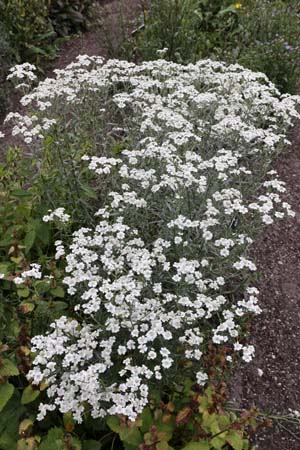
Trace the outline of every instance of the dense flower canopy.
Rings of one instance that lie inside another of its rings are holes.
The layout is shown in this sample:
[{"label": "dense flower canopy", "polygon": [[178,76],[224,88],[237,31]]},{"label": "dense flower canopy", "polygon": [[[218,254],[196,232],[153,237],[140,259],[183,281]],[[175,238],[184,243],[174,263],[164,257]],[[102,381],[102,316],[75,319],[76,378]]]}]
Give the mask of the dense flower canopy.
[{"label": "dense flower canopy", "polygon": [[[65,116],[81,108],[83,117],[92,117],[97,129],[95,133],[95,154],[86,154],[82,158],[98,178],[101,188],[96,226],[76,230],[70,247],[65,249],[62,241],[57,242],[57,257],[66,259],[65,278],[69,296],[76,300],[73,318],[62,317],[52,324],[48,335],[33,337],[32,344],[36,355],[33,368],[28,375],[36,385],[45,379],[50,403],[40,406],[40,419],[49,410],[71,411],[80,422],[86,404],[90,405],[93,418],[111,414],[123,414],[133,420],[148,403],[151,386],[180,382],[183,370],[200,385],[205,383],[207,375],[203,359],[208,343],[227,345],[230,350],[228,360],[238,352],[246,362],[252,359],[254,348],[241,342],[242,320],[250,314],[259,312],[256,287],[247,286],[244,297],[234,294],[257,268],[246,254],[256,228],[286,215],[294,215],[288,204],[280,199],[285,186],[268,167],[273,155],[286,142],[286,132],[293,118],[299,116],[296,111],[297,97],[281,96],[263,74],[209,60],[183,66],[162,60],[147,62],[137,65],[122,61],[83,56],[62,71],[56,71],[56,78],[46,80],[22,99],[23,105],[34,105],[37,113],[30,117],[11,114],[8,118],[18,120],[13,132],[24,136],[26,142],[35,144],[62,121],[58,105],[65,105]],[[61,216],[67,221],[68,215],[59,207],[44,219],[48,221]],[[108,137],[112,132],[123,144],[117,148]],[[41,272],[35,267],[22,278]],[[267,172],[267,178],[261,187],[263,177]]]}]

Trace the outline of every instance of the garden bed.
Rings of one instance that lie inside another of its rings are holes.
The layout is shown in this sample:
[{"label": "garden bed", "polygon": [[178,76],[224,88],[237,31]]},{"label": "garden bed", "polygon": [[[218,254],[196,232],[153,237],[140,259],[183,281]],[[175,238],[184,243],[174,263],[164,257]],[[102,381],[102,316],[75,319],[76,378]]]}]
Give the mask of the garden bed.
[{"label": "garden bed", "polygon": [[[257,357],[247,367],[237,371],[233,379],[232,399],[237,407],[249,407],[255,404],[263,410],[269,410],[275,413],[286,413],[291,409],[297,411],[300,399],[297,384],[300,357],[298,324],[299,318],[297,297],[299,265],[299,234],[297,230],[299,220],[298,213],[296,218],[285,219],[263,231],[257,240],[252,253],[259,270],[263,275],[258,284],[263,312],[254,323],[248,344],[254,344],[257,350]],[[293,146],[279,156],[275,165],[281,179],[285,181],[288,189],[284,197],[297,212],[299,201],[299,185],[300,167],[298,155],[298,133],[296,127],[292,135]],[[102,46],[97,33],[91,32],[74,39],[63,46],[56,68],[61,69],[68,63],[74,60],[77,54],[84,53],[90,55],[105,55],[107,50]],[[280,426],[279,431],[273,428],[257,437],[258,449],[271,450],[291,450],[299,448],[299,441],[294,435],[300,431],[294,427],[288,432]],[[119,141],[121,136],[116,135],[114,147],[116,154],[124,149]],[[116,26],[115,12],[113,13],[112,28]],[[118,424],[112,424],[112,430],[118,432]],[[23,338],[22,347],[27,346],[27,340]],[[74,439],[70,445],[78,445]],[[14,139],[9,143],[21,142]],[[8,124],[5,129],[6,134],[9,130]],[[87,197],[94,194],[87,191]],[[42,448],[50,444],[50,439]],[[74,425],[68,425],[72,431]],[[21,109],[21,114],[26,111]],[[25,305],[28,301],[24,300]],[[2,140],[1,145],[4,148]]]}]

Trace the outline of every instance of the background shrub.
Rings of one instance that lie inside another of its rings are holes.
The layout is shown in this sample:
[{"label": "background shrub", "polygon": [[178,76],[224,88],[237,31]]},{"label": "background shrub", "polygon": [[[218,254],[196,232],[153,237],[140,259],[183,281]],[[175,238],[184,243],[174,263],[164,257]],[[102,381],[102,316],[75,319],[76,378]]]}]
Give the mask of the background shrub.
[{"label": "background shrub", "polygon": [[7,34],[12,51],[17,62],[26,61],[33,61],[38,64],[41,58],[55,55],[55,47],[53,43],[57,36],[65,36],[72,33],[85,30],[87,26],[87,22],[93,1],[91,0],[31,0],[10,0],[0,2],[0,15],[3,28]]},{"label": "background shrub", "polygon": [[37,63],[46,56],[53,56],[54,50],[52,43],[56,35],[53,29],[48,13],[48,6],[46,0],[8,0],[0,4],[0,14],[2,25],[8,36],[12,54],[17,62],[26,61],[33,61]]},{"label": "background shrub", "polygon": [[55,56],[60,37],[66,36],[72,33],[86,30],[92,4],[93,0],[0,0],[0,117],[4,116],[9,103],[10,93],[10,85],[6,83],[6,79],[8,68],[16,63],[25,62],[33,62],[41,69],[47,61]]},{"label": "background shrub", "polygon": [[230,0],[219,0],[212,2],[205,0],[155,0],[150,3],[149,9],[145,8],[143,20],[145,25],[144,31],[134,35],[133,40],[128,42],[125,48],[128,52],[135,50],[138,58],[144,60],[157,58],[157,50],[167,48],[163,56],[167,59],[182,63],[195,62],[197,59],[210,56],[214,53],[219,54],[222,48],[226,47],[227,39],[223,38],[236,31],[238,24],[236,13],[236,8],[231,4]]},{"label": "background shrub", "polygon": [[0,118],[3,116],[8,105],[8,86],[5,82],[7,74],[8,68],[11,66],[12,56],[9,44],[8,36],[6,35],[4,30],[1,26],[1,20],[0,23]]},{"label": "background shrub", "polygon": [[[244,7],[240,9],[239,16],[239,31],[232,43],[232,47],[228,54],[224,54],[225,59],[232,61],[235,59],[241,64],[253,70],[258,70],[266,74],[277,86],[283,92],[295,92],[297,87],[297,78],[299,77],[300,59],[300,39],[299,32],[300,26],[299,3],[294,1],[284,1],[278,0],[272,1],[264,0],[257,2],[254,0],[247,0]],[[234,50],[234,42],[237,50]]]},{"label": "background shrub", "polygon": [[[295,92],[300,65],[300,42],[299,35],[300,23],[299,4],[294,0],[263,0],[258,2],[254,0],[247,0],[235,3],[231,0],[219,0],[212,2],[205,0],[153,0],[148,9],[144,9],[143,21],[144,29],[138,29],[123,47],[123,54],[130,58],[134,55],[139,59],[155,59],[163,55],[167,59],[178,62],[185,63],[193,62],[200,58],[222,59],[231,63],[239,63],[253,70],[264,72],[276,85],[283,92]],[[162,48],[166,50],[161,53]]]},{"label": "background shrub", "polygon": [[82,31],[87,29],[88,21],[90,15],[91,9],[93,2],[92,0],[50,0],[49,5],[49,15],[53,26],[56,32],[59,36],[64,36],[75,32]]}]

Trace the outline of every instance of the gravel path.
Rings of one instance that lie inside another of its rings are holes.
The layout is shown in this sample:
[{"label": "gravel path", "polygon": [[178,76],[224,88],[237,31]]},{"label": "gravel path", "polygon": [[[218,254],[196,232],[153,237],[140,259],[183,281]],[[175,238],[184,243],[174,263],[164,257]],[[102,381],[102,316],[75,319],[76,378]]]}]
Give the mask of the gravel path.
[{"label": "gravel path", "polygon": [[[262,275],[258,287],[260,291],[260,302],[263,312],[253,323],[251,334],[251,340],[256,348],[256,356],[252,363],[237,372],[232,381],[232,394],[237,405],[244,406],[256,405],[259,409],[270,412],[287,413],[289,409],[300,410],[300,212],[300,126],[296,126],[292,131],[290,138],[293,144],[277,158],[274,167],[278,172],[280,179],[287,183],[286,200],[292,205],[297,217],[280,221],[266,228],[255,244],[252,255]],[[273,428],[260,432],[256,440],[257,450],[300,450],[300,429],[290,428],[290,433],[274,424]]]}]

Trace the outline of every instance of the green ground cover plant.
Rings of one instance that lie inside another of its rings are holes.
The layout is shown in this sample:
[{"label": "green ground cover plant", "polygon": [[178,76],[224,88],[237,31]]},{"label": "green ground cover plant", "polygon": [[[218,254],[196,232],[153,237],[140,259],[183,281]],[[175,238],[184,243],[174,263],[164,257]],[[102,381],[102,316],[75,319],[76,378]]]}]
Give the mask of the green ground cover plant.
[{"label": "green ground cover plant", "polygon": [[24,64],[11,70],[9,77],[24,93],[21,102],[27,113],[10,113],[5,121],[12,124],[12,134],[25,140],[22,148],[9,148],[5,162],[0,165],[0,286],[1,290],[0,369],[0,448],[4,450],[91,450],[95,449],[158,450],[246,450],[251,448],[250,436],[258,427],[269,423],[255,410],[234,412],[227,401],[226,382],[232,368],[240,359],[249,363],[255,348],[247,343],[249,318],[260,312],[255,286],[256,268],[248,256],[248,249],[259,230],[276,220],[294,214],[280,195],[286,188],[270,166],[275,156],[287,143],[286,134],[294,119],[300,117],[297,111],[298,97],[281,94],[264,74],[206,59],[186,66],[162,60],[137,64],[82,55],[64,70],[57,70],[55,76],[37,84],[33,65]]}]

